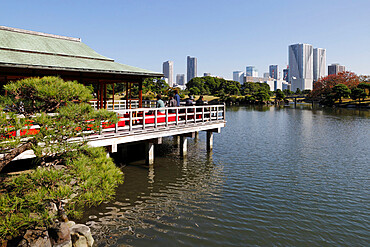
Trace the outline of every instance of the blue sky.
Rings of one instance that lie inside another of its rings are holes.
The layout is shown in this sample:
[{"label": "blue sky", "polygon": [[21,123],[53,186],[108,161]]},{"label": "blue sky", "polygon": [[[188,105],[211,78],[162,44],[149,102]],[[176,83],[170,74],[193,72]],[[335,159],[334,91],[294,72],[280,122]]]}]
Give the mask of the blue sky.
[{"label": "blue sky", "polygon": [[95,0],[83,1],[73,0],[21,1],[14,0],[1,2],[0,25],[80,38],[85,43],[101,54],[114,59],[118,62],[159,72],[162,72],[162,63],[167,60],[174,60],[174,74],[182,73],[186,74],[186,55],[198,57],[198,77],[206,72],[232,79],[232,72],[236,70],[245,71],[245,65],[256,65],[260,75],[268,71],[269,64],[278,64],[280,72],[287,64],[288,45],[296,43],[308,43],[327,50],[327,64],[338,63],[345,65],[347,69],[359,74],[370,74],[370,0],[311,0],[301,1],[282,0],[278,1],[248,0],[196,0],[141,0],[101,1]]}]

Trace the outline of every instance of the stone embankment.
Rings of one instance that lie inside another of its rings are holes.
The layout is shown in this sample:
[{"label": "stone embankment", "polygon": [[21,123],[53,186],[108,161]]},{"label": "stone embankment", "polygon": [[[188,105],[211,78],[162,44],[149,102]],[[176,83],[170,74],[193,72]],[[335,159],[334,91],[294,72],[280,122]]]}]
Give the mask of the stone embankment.
[{"label": "stone embankment", "polygon": [[23,239],[19,242],[18,247],[89,247],[93,246],[94,240],[91,234],[90,228],[85,225],[81,224],[76,224],[72,221],[68,221],[66,222],[58,222],[53,225],[47,229],[43,228],[29,229],[23,237]]}]

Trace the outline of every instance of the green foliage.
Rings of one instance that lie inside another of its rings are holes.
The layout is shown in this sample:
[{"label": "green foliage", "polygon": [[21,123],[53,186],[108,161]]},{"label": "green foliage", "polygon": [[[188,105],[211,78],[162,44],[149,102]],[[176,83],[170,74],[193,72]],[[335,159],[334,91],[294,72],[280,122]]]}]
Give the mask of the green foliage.
[{"label": "green foliage", "polygon": [[5,97],[0,97],[0,104],[4,105],[4,103],[8,105],[12,103],[14,105],[19,105],[21,101],[24,106],[23,111],[19,110],[18,113],[28,114],[29,115],[40,112],[54,112],[59,107],[69,102],[75,101],[86,102],[92,98],[90,90],[81,84],[71,81],[64,81],[58,77],[44,77],[40,78],[29,78],[9,83],[3,87],[8,91],[9,95]]},{"label": "green foliage", "polygon": [[301,90],[298,88],[297,89],[295,93],[296,94],[302,94]]},{"label": "green foliage", "polygon": [[[52,77],[26,79],[6,85],[9,95],[0,99],[0,106],[16,111],[6,112],[0,111],[0,153],[7,155],[12,151],[19,150],[24,147],[33,149],[38,159],[39,168],[30,173],[7,178],[5,183],[0,184],[0,239],[16,237],[25,229],[34,226],[49,226],[55,216],[49,214],[48,206],[51,202],[60,205],[66,202],[65,209],[70,217],[81,216],[83,207],[95,205],[111,198],[114,194],[115,188],[122,180],[122,173],[106,155],[102,148],[89,148],[86,144],[85,137],[101,130],[101,121],[109,125],[118,121],[116,114],[102,109],[97,111],[85,102],[91,97],[91,91],[76,82],[65,82],[59,78]],[[39,127],[32,135],[22,136],[14,136],[19,131],[28,131],[30,126],[36,122]],[[24,117],[17,114],[21,112],[19,107],[7,107],[12,105],[19,106],[22,101]],[[4,162],[4,158],[0,163],[0,171]],[[78,138],[77,141],[71,142],[71,138]],[[58,171],[55,166],[62,166]]]},{"label": "green foliage", "polygon": [[146,78],[143,82],[142,88],[143,92],[143,94],[147,94],[145,93],[152,92],[158,94],[166,94],[169,89],[169,85],[163,80],[159,78]]},{"label": "green foliage", "polygon": [[284,99],[285,99],[285,94],[279,89],[277,89],[275,94],[276,100],[280,101]]},{"label": "green foliage", "polygon": [[355,100],[359,99],[360,102],[360,100],[362,99],[360,98],[365,99],[367,95],[365,91],[365,90],[362,89],[358,87],[353,89],[352,88],[350,95],[351,99]]},{"label": "green foliage", "polygon": [[270,98],[270,96],[267,91],[263,90],[261,90],[259,91],[253,95],[257,101],[261,103],[269,100]]},{"label": "green foliage", "polygon": [[31,226],[49,226],[55,216],[49,214],[48,208],[51,202],[57,205],[63,201],[70,201],[65,206],[66,213],[71,217],[81,216],[84,206],[91,206],[100,204],[103,200],[109,200],[115,194],[115,189],[123,180],[123,175],[119,168],[116,167],[111,159],[107,158],[103,148],[89,148],[85,147],[78,151],[71,152],[63,156],[65,167],[59,170],[52,167],[39,167],[33,172],[8,178],[4,185],[7,193],[0,193],[0,239],[17,236],[20,232]]},{"label": "green foliage", "polygon": [[339,100],[340,103],[342,103],[342,98],[344,97],[348,97],[350,95],[351,91],[346,85],[342,84],[338,84],[333,87],[332,92],[334,99]]},{"label": "green foliage", "polygon": [[241,87],[240,83],[235,81],[229,81],[221,78],[217,78],[208,76],[204,77],[197,77],[192,79],[186,84],[187,88],[190,92],[191,93],[195,95],[213,95],[223,97],[221,96],[230,95],[240,95],[240,91]]},{"label": "green foliage", "polygon": [[284,94],[289,96],[290,95],[294,94],[294,92],[293,92],[288,89],[284,89],[283,92]]}]

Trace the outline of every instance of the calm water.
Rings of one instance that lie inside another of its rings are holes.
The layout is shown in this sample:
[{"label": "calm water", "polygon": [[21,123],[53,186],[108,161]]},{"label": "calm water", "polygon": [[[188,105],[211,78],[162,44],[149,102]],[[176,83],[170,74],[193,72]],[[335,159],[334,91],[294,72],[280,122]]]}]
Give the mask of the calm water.
[{"label": "calm water", "polygon": [[172,146],[172,139],[168,139],[157,152],[154,167],[146,167],[137,162],[124,167],[125,181],[118,189],[115,201],[103,204],[99,207],[91,209],[86,213],[82,222],[87,224],[91,227],[97,246],[314,246],[370,246],[370,112],[366,111],[339,109],[311,110],[301,106],[301,109],[266,107],[262,108],[234,107],[227,110],[227,127],[223,128],[220,134],[214,134],[214,152],[207,155],[205,135],[201,133],[198,141],[189,139],[189,154],[186,160],[179,159],[178,150]]}]

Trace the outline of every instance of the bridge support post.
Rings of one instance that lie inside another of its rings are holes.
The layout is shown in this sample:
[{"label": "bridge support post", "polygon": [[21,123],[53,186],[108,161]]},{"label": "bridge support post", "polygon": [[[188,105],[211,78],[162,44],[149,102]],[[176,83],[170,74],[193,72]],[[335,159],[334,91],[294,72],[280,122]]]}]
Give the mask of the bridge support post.
[{"label": "bridge support post", "polygon": [[146,151],[146,164],[151,165],[155,164],[154,163],[154,143],[148,142],[146,142],[146,149],[145,147]]},{"label": "bridge support post", "polygon": [[178,135],[174,136],[173,137],[173,145],[177,147],[179,146],[180,142],[180,136]]},{"label": "bridge support post", "polygon": [[195,140],[198,140],[199,138],[199,132],[197,130],[195,133]]},{"label": "bridge support post", "polygon": [[213,132],[211,131],[207,131],[207,151],[211,151],[213,148]]},{"label": "bridge support post", "polygon": [[211,151],[213,148],[213,133],[216,132],[214,133],[219,133],[221,132],[221,128],[215,128],[217,129],[212,129],[207,131],[207,151]]},{"label": "bridge support post", "polygon": [[297,101],[297,97],[295,97],[294,100],[294,106],[296,109]]},{"label": "bridge support post", "polygon": [[187,155],[187,137],[182,135],[181,137],[180,135],[180,156],[183,157]]}]

